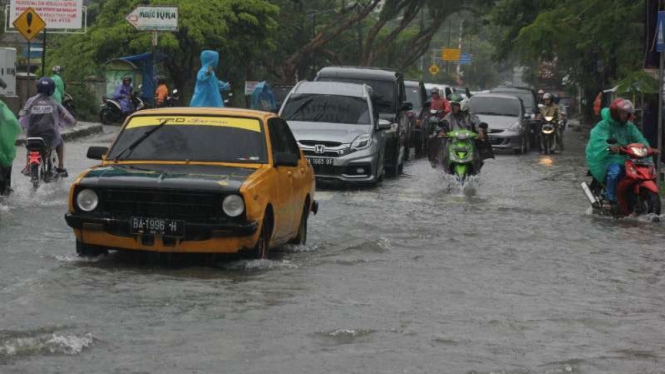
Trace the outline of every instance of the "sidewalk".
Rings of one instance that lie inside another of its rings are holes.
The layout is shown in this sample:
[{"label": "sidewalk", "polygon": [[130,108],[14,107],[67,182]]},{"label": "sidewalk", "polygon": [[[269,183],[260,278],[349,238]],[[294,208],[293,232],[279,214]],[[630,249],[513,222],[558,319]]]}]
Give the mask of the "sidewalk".
[{"label": "sidewalk", "polygon": [[[67,141],[71,140],[76,139],[90,135],[103,132],[103,125],[99,123],[87,122],[78,122],[77,126],[72,128],[68,128],[64,129],[61,133],[63,140]],[[16,144],[18,146],[24,145],[26,141],[25,134],[20,134],[17,139]]]}]

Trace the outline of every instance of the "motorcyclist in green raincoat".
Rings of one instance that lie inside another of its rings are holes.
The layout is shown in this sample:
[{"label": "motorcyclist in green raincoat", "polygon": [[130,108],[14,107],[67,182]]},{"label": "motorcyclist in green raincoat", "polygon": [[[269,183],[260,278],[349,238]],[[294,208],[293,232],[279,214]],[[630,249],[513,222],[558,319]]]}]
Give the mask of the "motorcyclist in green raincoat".
[{"label": "motorcyclist in green raincoat", "polygon": [[10,192],[12,163],[16,155],[16,150],[15,143],[17,137],[22,131],[17,119],[9,108],[0,100],[0,196],[6,195]]},{"label": "motorcyclist in green raincoat", "polygon": [[[634,106],[629,100],[617,99],[612,104],[610,108],[604,108],[601,112],[602,120],[593,128],[586,149],[586,159],[588,168],[595,179],[606,186],[606,199],[611,202],[613,209],[617,209],[617,202],[616,189],[618,184],[625,172],[625,162],[628,156],[619,154],[619,148],[632,143],[639,143],[649,146],[648,142],[633,123]],[[616,140],[614,144],[607,143],[609,139]]]}]

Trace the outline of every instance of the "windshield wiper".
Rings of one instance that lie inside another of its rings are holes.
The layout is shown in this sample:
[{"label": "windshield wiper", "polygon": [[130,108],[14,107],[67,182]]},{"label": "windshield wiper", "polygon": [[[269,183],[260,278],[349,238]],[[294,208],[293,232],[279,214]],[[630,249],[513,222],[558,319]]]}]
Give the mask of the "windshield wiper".
[{"label": "windshield wiper", "polygon": [[[289,118],[285,118],[283,119],[290,120],[295,120],[294,117],[299,113],[310,103],[314,100],[314,97],[311,97],[306,100],[294,111],[289,116]],[[292,100],[294,101],[298,100],[296,99],[297,100]]]},{"label": "windshield wiper", "polygon": [[166,120],[161,123],[153,128],[144,133],[144,134],[129,145],[116,155],[114,161],[119,161],[121,156],[126,152],[129,151],[128,156],[132,153],[135,148],[139,145],[146,139],[156,132],[158,130],[165,126],[170,120]]},{"label": "windshield wiper", "polygon": [[328,102],[326,100],[322,109],[316,116],[313,120],[314,122],[318,122],[326,113],[327,106]]}]

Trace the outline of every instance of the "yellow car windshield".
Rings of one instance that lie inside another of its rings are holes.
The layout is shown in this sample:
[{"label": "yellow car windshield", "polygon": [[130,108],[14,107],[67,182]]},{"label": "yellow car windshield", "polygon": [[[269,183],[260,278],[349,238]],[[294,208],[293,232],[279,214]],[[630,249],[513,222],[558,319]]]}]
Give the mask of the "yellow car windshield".
[{"label": "yellow car windshield", "polygon": [[[267,148],[261,122],[257,119],[251,118],[208,116],[139,116],[133,118],[119,135],[108,155],[107,159],[112,160],[118,159],[133,161],[177,161],[204,162],[250,163],[267,163]],[[158,129],[155,128],[165,121],[165,125]],[[146,135],[145,139],[139,140]]]}]

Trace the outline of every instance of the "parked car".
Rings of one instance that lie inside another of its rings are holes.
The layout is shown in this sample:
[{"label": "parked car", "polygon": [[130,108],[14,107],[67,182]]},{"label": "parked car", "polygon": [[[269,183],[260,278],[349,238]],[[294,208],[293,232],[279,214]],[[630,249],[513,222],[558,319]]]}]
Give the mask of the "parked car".
[{"label": "parked car", "polygon": [[525,120],[527,121],[529,147],[532,149],[538,148],[539,123],[536,119],[536,115],[539,111],[537,97],[536,93],[532,89],[524,87],[500,87],[491,90],[490,93],[505,94],[516,96],[521,99],[523,104]]},{"label": "parked car", "polygon": [[129,117],[111,147],[90,147],[87,158],[103,161],[81,174],[71,188],[69,206],[66,221],[76,234],[76,250],[80,256],[98,255],[110,249],[181,253],[231,253],[246,252],[260,258],[266,257],[270,248],[288,242],[305,244],[307,236],[307,220],[310,212],[316,213],[314,172],[299,148],[286,122],[273,113],[234,109],[190,108],[165,108],[140,112]]},{"label": "parked car", "polygon": [[407,99],[413,106],[411,111],[407,112],[410,122],[410,130],[409,145],[414,147],[416,157],[420,157],[426,153],[427,136],[425,135],[426,123],[428,118],[428,114],[429,107],[427,94],[425,86],[422,81],[405,81],[405,87]]},{"label": "parked car", "polygon": [[317,180],[338,181],[346,183],[362,183],[377,184],[382,178],[385,170],[386,132],[392,127],[389,121],[379,119],[379,115],[371,100],[372,90],[368,85],[332,82],[300,82],[287,97],[280,114],[288,123],[306,157],[314,168]]},{"label": "parked car", "polygon": [[317,75],[316,81],[328,81],[364,84],[369,85],[373,91],[372,101],[377,108],[381,119],[385,119],[391,123],[391,129],[385,132],[386,140],[386,154],[385,161],[386,171],[392,176],[396,176],[402,173],[404,162],[407,157],[407,143],[408,121],[407,112],[412,109],[411,103],[407,102],[403,78],[401,73],[395,71],[369,68],[341,67],[327,67],[320,70]]},{"label": "parked car", "polygon": [[487,123],[489,127],[489,139],[493,148],[514,150],[515,153],[526,153],[529,148],[527,137],[527,121],[524,114],[525,110],[520,98],[511,95],[497,94],[489,93],[491,94],[482,94],[473,96],[469,102],[471,113],[478,116],[481,122]]}]

